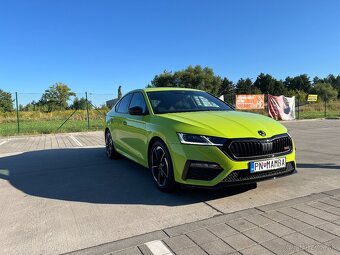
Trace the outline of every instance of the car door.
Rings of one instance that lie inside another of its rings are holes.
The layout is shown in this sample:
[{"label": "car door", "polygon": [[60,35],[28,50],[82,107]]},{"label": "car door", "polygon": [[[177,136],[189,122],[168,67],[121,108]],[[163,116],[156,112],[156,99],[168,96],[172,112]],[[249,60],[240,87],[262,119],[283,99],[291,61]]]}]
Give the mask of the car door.
[{"label": "car door", "polygon": [[127,150],[129,155],[135,160],[143,164],[147,162],[147,135],[146,124],[150,117],[143,93],[141,92],[134,92],[132,98],[130,102],[129,107],[130,108],[138,106],[138,107],[142,108],[143,115],[134,115],[128,114],[125,120],[124,127],[124,136],[121,137],[121,141],[124,146]]},{"label": "car door", "polygon": [[124,145],[124,140],[127,136],[127,134],[125,128],[126,119],[128,116],[128,110],[131,99],[133,94],[131,93],[130,93],[126,95],[120,100],[115,108],[115,113],[113,118],[112,118],[110,123],[112,139],[113,139],[116,149],[124,153],[128,151],[125,144]]}]

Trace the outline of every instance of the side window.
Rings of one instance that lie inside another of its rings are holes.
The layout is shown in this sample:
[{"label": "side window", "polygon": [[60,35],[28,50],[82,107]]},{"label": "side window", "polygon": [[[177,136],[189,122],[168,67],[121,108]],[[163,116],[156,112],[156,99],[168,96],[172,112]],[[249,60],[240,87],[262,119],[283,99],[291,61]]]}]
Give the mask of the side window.
[{"label": "side window", "polygon": [[127,94],[127,95],[123,97],[119,103],[119,105],[117,107],[117,112],[122,113],[128,113],[128,108],[132,95],[133,94]]},{"label": "side window", "polygon": [[129,108],[138,106],[142,108],[144,113],[145,111],[146,113],[146,109],[147,109],[145,100],[143,94],[139,92],[135,92],[137,93],[134,93],[130,104]]}]

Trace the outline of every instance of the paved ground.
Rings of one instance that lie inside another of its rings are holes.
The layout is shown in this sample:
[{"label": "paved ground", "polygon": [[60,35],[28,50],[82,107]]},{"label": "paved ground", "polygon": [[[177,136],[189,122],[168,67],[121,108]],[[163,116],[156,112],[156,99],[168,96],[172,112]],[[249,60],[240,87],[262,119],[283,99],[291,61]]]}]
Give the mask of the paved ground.
[{"label": "paved ground", "polygon": [[[251,229],[256,228],[266,241],[274,247],[279,246],[262,231],[263,226],[245,218],[253,224],[249,231],[238,229],[237,223],[230,226],[230,217],[249,217],[258,214],[264,214],[263,205],[274,203],[340,188],[340,120],[326,120],[322,121],[285,122],[294,138],[298,149],[299,174],[275,180],[259,183],[257,189],[228,189],[219,191],[186,189],[173,194],[163,194],[154,187],[149,171],[125,159],[114,161],[107,160],[104,153],[102,132],[81,133],[30,137],[0,138],[0,250],[5,254],[57,254],[69,252],[106,243],[112,246],[102,246],[105,252],[124,249],[131,246],[126,252],[147,252],[156,248],[161,249],[163,242],[148,243],[137,248],[136,246],[154,240],[163,240],[171,252],[182,253],[165,240],[170,235],[167,229],[186,223],[203,224],[200,229],[206,233],[204,222],[212,221],[214,226],[227,222],[226,228],[230,230],[240,230],[239,240],[246,240],[245,236],[259,249],[272,247],[263,245],[257,246],[262,241],[251,235]],[[300,212],[309,213],[308,219],[326,220],[322,225],[328,224],[329,229],[322,229],[334,236],[339,236],[338,219],[323,219],[324,215],[339,216],[338,197],[323,193],[301,204],[302,208],[294,208]],[[230,251],[237,250],[239,246],[227,241],[216,233],[205,241],[196,240],[197,236],[205,237],[201,232],[194,232],[189,225],[183,225],[193,234],[177,233],[174,243],[180,245],[183,238],[182,248],[192,241],[200,246],[191,249],[202,248],[206,251],[216,250],[218,246],[231,247]],[[285,241],[291,244],[295,239],[300,240],[298,246],[309,248],[309,239],[294,235],[288,240],[284,234]],[[319,242],[325,242],[293,228],[296,221],[287,218],[293,222],[285,227]],[[321,249],[324,254],[332,254],[330,249],[318,243],[315,247],[315,255]],[[116,242],[114,241],[150,232],[149,234]],[[277,238],[281,236],[269,229],[263,228]],[[326,203],[318,200],[323,198],[331,200]],[[289,209],[285,216],[298,216],[288,214],[293,210]],[[189,254],[200,254],[192,250],[188,250]],[[319,201],[312,205],[307,205],[310,201]],[[94,249],[80,251],[94,253]],[[207,248],[203,243],[209,244],[212,248]],[[253,209],[234,213],[249,208]],[[306,217],[298,217],[300,221]],[[338,244],[335,237],[333,243]],[[277,250],[276,254],[284,254]],[[279,244],[284,241],[278,239]]]}]

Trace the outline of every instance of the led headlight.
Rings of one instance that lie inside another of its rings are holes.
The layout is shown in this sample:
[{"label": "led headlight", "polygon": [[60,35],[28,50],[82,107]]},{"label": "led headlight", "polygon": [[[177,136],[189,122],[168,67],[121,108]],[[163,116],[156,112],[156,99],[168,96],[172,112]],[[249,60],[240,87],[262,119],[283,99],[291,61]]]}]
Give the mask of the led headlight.
[{"label": "led headlight", "polygon": [[225,138],[214,137],[201,135],[191,134],[177,133],[180,141],[183,144],[201,145],[212,146],[223,146],[227,139]]}]

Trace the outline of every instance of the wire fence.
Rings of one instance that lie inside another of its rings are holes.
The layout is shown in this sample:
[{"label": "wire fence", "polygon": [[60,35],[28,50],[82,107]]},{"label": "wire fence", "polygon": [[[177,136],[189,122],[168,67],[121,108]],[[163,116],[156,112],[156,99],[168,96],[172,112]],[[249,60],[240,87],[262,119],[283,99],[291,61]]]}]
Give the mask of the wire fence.
[{"label": "wire fence", "polygon": [[[47,102],[41,103],[43,93],[12,93],[14,107],[14,111],[6,112],[0,112],[0,136],[6,136],[24,134],[43,134],[63,132],[77,132],[84,131],[103,130],[105,123],[105,117],[107,112],[111,109],[116,97],[113,93],[107,93],[101,94],[84,92],[86,93],[77,93],[66,104],[55,102]],[[340,101],[322,102],[308,102],[305,100],[296,101],[296,119],[326,118],[340,118]],[[236,94],[228,94],[223,99],[228,103],[235,106],[235,100]],[[265,108],[260,110],[247,110],[252,112],[261,114],[268,115],[268,110],[266,102]]]}]

